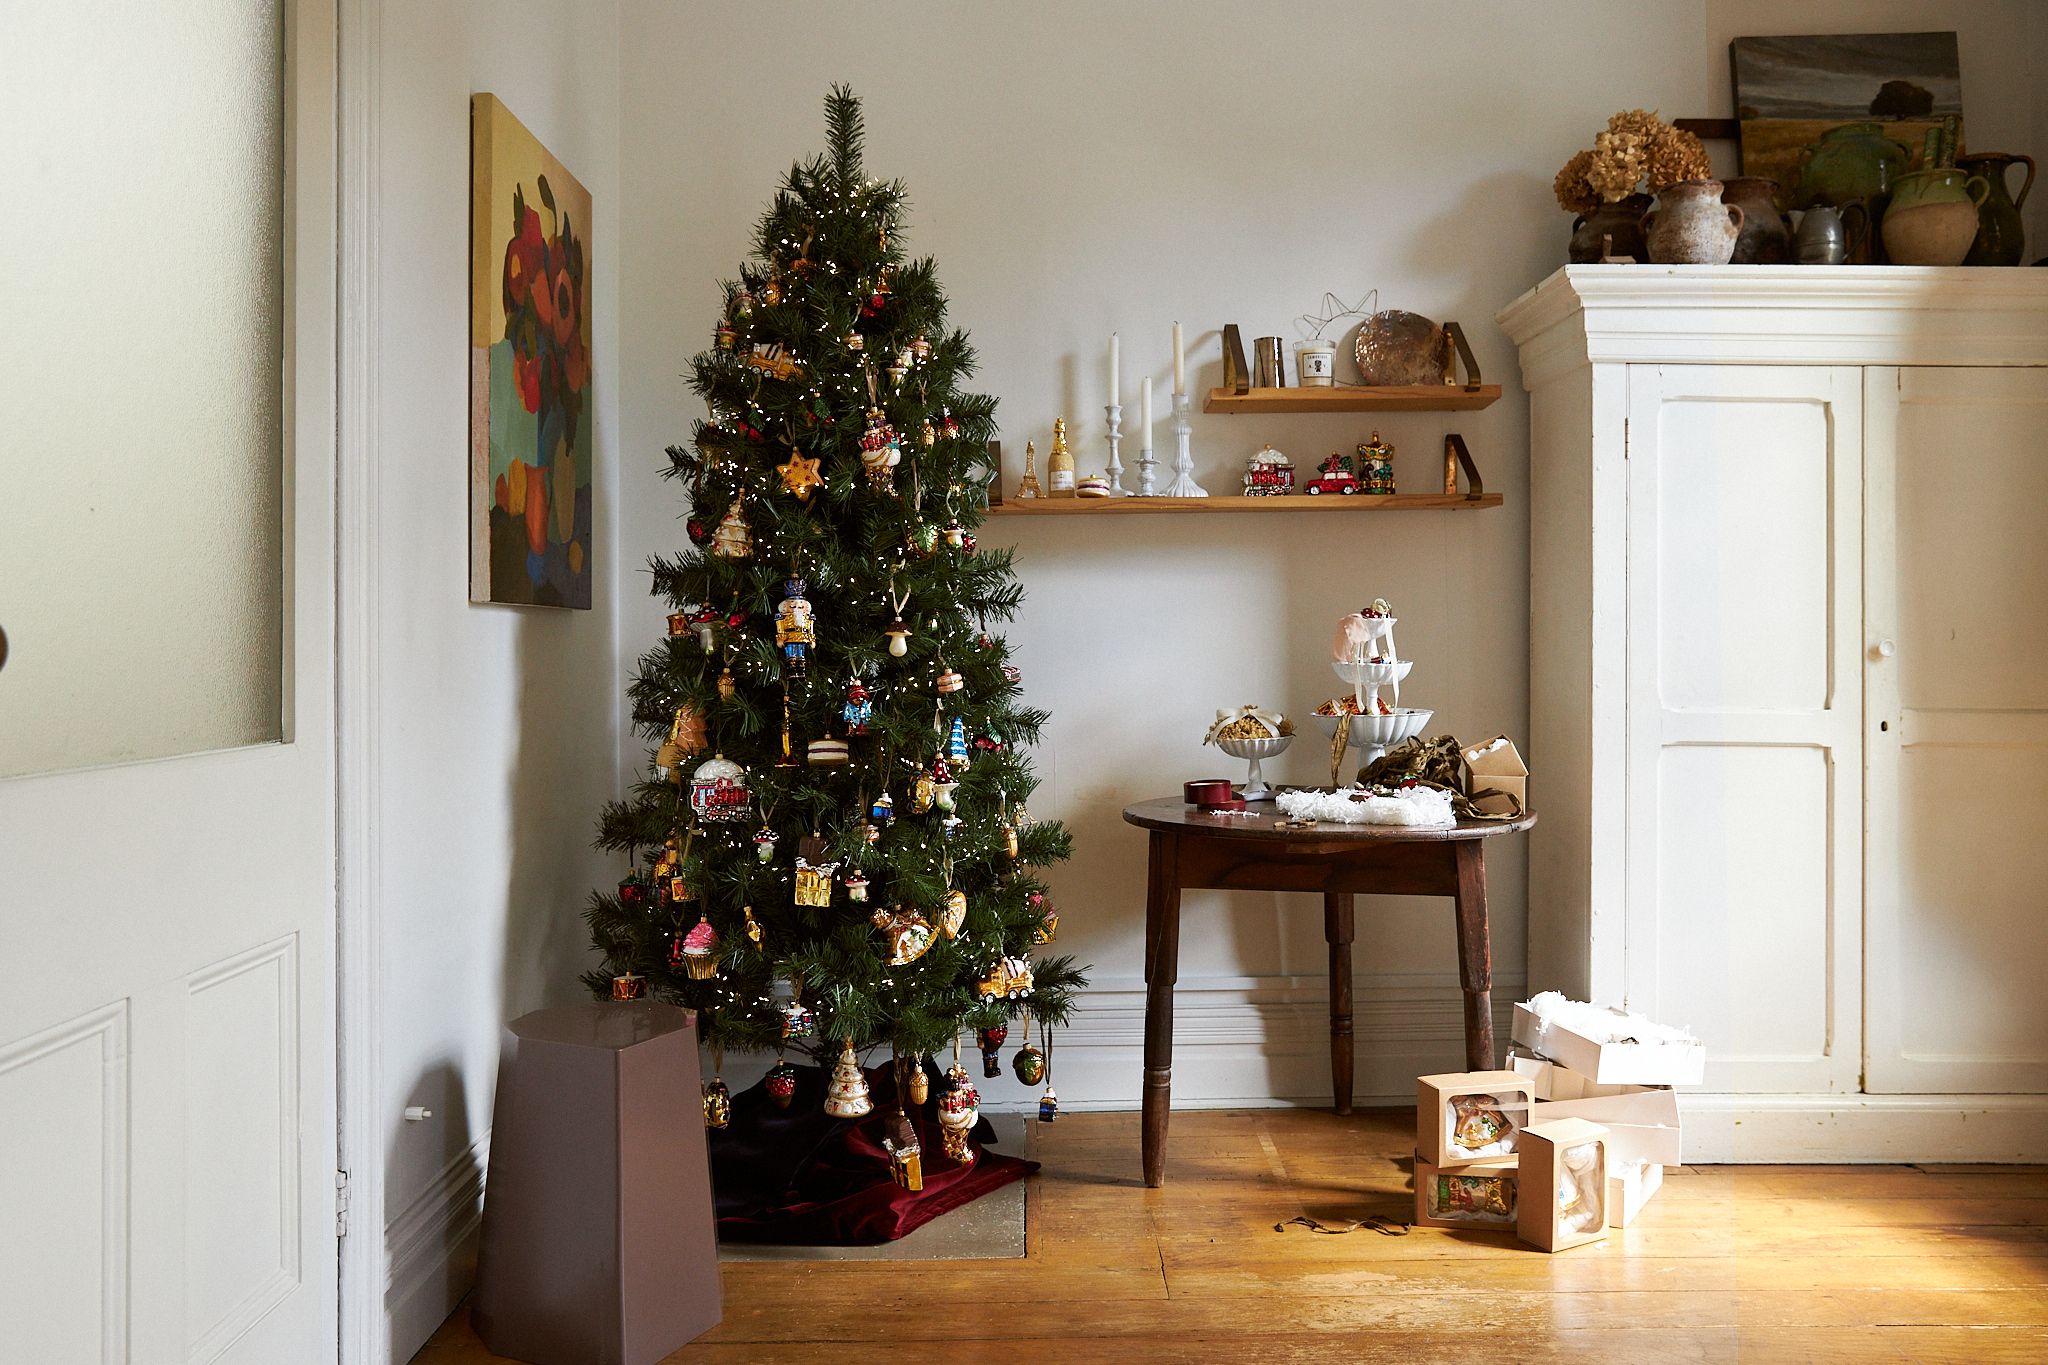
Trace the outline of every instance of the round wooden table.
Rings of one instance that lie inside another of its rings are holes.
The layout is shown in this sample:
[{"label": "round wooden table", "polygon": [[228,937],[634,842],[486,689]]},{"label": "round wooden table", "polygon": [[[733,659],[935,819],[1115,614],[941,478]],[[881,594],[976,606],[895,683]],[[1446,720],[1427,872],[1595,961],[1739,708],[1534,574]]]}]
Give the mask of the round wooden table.
[{"label": "round wooden table", "polygon": [[1280,828],[1277,809],[1269,802],[1252,802],[1243,813],[1210,813],[1173,798],[1138,803],[1124,810],[1125,821],[1150,831],[1145,968],[1147,986],[1142,1126],[1143,1166],[1147,1186],[1162,1185],[1170,1099],[1174,984],[1176,980],[1181,892],[1187,888],[1316,892],[1322,894],[1330,967],[1331,1062],[1336,1113],[1351,1113],[1353,1062],[1351,966],[1355,893],[1454,897],[1468,1069],[1481,1070],[1495,1066],[1490,997],[1491,977],[1483,845],[1488,837],[1526,830],[1537,821],[1533,811],[1512,820],[1461,821],[1449,828],[1322,824],[1303,829]]}]

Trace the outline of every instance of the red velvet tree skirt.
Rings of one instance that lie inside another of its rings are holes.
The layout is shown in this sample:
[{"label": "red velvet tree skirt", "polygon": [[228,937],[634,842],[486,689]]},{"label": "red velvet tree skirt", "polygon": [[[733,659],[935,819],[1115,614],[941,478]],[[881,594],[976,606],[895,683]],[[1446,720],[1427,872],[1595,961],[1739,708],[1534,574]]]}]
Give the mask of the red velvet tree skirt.
[{"label": "red velvet tree skirt", "polygon": [[[834,1119],[822,1111],[830,1070],[798,1066],[796,1092],[787,1110],[778,1109],[760,1084],[733,1096],[731,1126],[708,1134],[719,1238],[724,1241],[808,1245],[871,1245],[898,1239],[933,1219],[1038,1169],[1038,1163],[984,1150],[996,1135],[983,1118],[969,1139],[979,1158],[965,1167],[946,1158],[932,1100],[910,1111],[922,1152],[923,1190],[912,1193],[895,1184],[882,1140],[894,1090],[891,1068],[885,1066],[866,1071],[875,1108],[862,1119]],[[934,1100],[944,1083],[942,1074],[927,1064]]]}]

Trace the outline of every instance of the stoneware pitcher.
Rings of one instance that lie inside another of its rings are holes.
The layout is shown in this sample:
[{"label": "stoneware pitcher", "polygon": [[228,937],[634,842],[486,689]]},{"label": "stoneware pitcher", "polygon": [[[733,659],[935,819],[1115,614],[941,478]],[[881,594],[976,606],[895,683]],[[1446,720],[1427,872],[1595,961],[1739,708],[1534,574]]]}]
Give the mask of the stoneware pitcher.
[{"label": "stoneware pitcher", "polygon": [[[1963,264],[2017,266],[2024,258],[2024,233],[2020,212],[2035,179],[2035,159],[2026,155],[1989,152],[1957,157],[1957,167],[1970,175],[1984,178],[1990,193],[1979,208],[1979,229]],[[2008,174],[2013,164],[2024,164],[2027,172],[2017,196],[2009,193]]]},{"label": "stoneware pitcher", "polygon": [[1680,182],[1659,191],[1657,206],[1644,219],[1650,259],[1653,263],[1725,265],[1730,261],[1745,220],[1743,208],[1722,202],[1723,183],[1711,179]]},{"label": "stoneware pitcher", "polygon": [[1905,146],[1883,135],[1877,122],[1860,122],[1829,129],[1811,146],[1800,151],[1798,161],[1798,203],[1841,206],[1852,200],[1863,200],[1872,218],[1881,218],[1892,181],[1907,169],[1911,154]]},{"label": "stoneware pitcher", "polygon": [[1740,207],[1744,216],[1731,260],[1735,264],[1783,264],[1789,260],[1791,235],[1785,218],[1777,207],[1778,183],[1768,177],[1732,177],[1725,181],[1722,197],[1724,203]]},{"label": "stoneware pitcher", "polygon": [[1599,263],[1607,253],[1607,245],[1611,241],[1612,255],[1641,261],[1647,258],[1641,219],[1652,203],[1649,195],[1631,194],[1618,201],[1600,204],[1591,213],[1575,217],[1568,252],[1568,261],[1575,264]]},{"label": "stoneware pitcher", "polygon": [[1882,220],[1882,238],[1889,261],[1901,265],[1954,266],[1962,264],[1979,230],[1979,208],[1988,198],[1989,188],[1983,177],[1971,176],[1958,167],[1937,165],[1900,175],[1894,183],[1891,200]]}]

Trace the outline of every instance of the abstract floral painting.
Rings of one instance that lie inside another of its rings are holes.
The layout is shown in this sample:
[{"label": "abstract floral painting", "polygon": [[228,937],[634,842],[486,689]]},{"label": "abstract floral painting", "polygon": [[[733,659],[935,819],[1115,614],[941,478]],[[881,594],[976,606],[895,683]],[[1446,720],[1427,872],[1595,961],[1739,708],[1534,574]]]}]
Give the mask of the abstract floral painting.
[{"label": "abstract floral painting", "polygon": [[471,341],[470,432],[471,494],[471,601],[587,609],[591,606],[593,449],[591,408],[590,195],[494,95],[472,96]]}]

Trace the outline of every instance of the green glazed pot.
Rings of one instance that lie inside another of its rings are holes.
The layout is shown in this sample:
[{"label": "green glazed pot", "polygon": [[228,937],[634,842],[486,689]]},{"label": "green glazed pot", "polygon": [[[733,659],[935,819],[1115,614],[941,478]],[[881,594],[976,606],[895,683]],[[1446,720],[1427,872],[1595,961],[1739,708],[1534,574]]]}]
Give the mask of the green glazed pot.
[{"label": "green glazed pot", "polygon": [[1888,212],[1896,212],[1928,204],[1968,202],[1974,207],[1981,207],[1989,194],[1989,186],[1983,177],[1971,175],[1958,167],[1934,167],[1903,173],[1894,179]]},{"label": "green glazed pot", "polygon": [[1894,179],[1905,171],[1911,156],[1907,148],[1882,134],[1878,123],[1850,123],[1828,130],[1810,147],[1799,153],[1798,198],[1802,207],[1816,204],[1842,206],[1854,200],[1863,200],[1873,214],[1880,214]]},{"label": "green glazed pot", "polygon": [[[2024,232],[2020,213],[2035,177],[2035,162],[2030,156],[2001,153],[1982,153],[1957,158],[1957,166],[1972,175],[1984,177],[1990,191],[1979,207],[1979,229],[1964,264],[2016,266],[2024,259]],[[2011,166],[2022,162],[2026,167],[2026,175],[2017,197],[2009,192],[2008,175]]]}]

